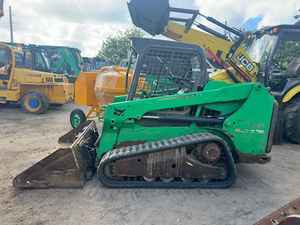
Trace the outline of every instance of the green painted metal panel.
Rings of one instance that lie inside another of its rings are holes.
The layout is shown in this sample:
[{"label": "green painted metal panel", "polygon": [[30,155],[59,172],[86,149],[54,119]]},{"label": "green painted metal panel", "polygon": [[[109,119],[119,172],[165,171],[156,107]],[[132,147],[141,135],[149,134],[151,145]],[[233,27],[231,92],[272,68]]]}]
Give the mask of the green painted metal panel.
[{"label": "green painted metal panel", "polygon": [[[216,85],[214,89],[202,91],[184,94],[178,94],[146,99],[138,99],[133,101],[114,103],[107,106],[105,112],[103,130],[99,146],[97,150],[98,159],[106,152],[109,151],[119,144],[129,142],[152,141],[175,137],[187,134],[207,131],[226,136],[231,138],[236,150],[245,153],[256,155],[265,153],[270,125],[274,99],[265,88],[258,84],[246,83],[248,84],[224,85]],[[157,126],[147,126],[140,124],[142,116],[150,112],[182,107],[187,107],[191,106],[200,107],[206,106],[218,108],[218,106],[223,105],[223,110],[221,106],[221,116],[225,112],[230,112],[223,125],[216,125],[208,127],[194,124],[178,126],[163,125]]]}]

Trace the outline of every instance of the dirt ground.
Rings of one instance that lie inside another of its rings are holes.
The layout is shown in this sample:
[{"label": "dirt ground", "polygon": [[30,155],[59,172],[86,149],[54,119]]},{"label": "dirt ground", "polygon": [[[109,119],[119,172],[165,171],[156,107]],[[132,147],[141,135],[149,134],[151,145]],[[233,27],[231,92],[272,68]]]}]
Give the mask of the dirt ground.
[{"label": "dirt ground", "polygon": [[161,224],[168,225],[251,225],[263,216],[295,198],[300,196],[300,147],[295,145],[274,146],[272,162],[266,165],[240,165],[238,169],[239,178],[233,188],[225,190],[120,190],[103,188],[96,179],[88,183],[83,189],[18,191],[12,187],[12,180],[14,176],[40,159],[48,155],[58,146],[57,139],[69,129],[68,116],[71,106],[65,106],[60,109],[52,110],[47,114],[38,116],[21,113],[17,108],[0,106],[0,192],[0,225],[7,225],[100,225],[157,225]]}]

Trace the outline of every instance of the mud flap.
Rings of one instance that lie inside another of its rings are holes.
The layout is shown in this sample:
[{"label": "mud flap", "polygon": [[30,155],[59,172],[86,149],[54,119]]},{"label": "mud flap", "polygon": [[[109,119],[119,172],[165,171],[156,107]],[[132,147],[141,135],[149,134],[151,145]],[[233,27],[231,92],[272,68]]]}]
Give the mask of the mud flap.
[{"label": "mud flap", "polygon": [[67,148],[60,148],[50,155],[37,163],[14,178],[13,183],[13,187],[24,189],[34,189],[57,188],[80,188],[84,186],[85,182],[91,178],[95,172],[96,145],[99,135],[94,121],[86,121],[85,126],[81,126],[81,130],[77,129],[66,134],[69,138],[71,133],[73,134],[73,142],[71,146]]}]

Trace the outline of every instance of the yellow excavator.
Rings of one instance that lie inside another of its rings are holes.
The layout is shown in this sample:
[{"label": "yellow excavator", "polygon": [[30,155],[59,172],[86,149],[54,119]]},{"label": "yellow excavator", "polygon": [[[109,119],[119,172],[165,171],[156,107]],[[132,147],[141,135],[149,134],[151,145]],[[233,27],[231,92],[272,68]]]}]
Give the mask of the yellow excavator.
[{"label": "yellow excavator", "polygon": [[[236,83],[247,82],[260,82],[269,88],[279,103],[280,107],[279,120],[276,131],[275,142],[280,144],[285,136],[289,141],[300,144],[300,24],[280,25],[264,28],[252,33],[246,33],[231,27],[211,17],[203,15],[197,10],[171,7],[168,0],[132,0],[128,2],[129,11],[134,24],[152,35],[163,35],[177,41],[190,43],[198,45],[205,49],[212,62],[217,64],[223,68],[210,75],[212,79]],[[203,23],[203,19],[219,28],[213,29]],[[229,35],[225,35],[219,31],[224,29]]]}]

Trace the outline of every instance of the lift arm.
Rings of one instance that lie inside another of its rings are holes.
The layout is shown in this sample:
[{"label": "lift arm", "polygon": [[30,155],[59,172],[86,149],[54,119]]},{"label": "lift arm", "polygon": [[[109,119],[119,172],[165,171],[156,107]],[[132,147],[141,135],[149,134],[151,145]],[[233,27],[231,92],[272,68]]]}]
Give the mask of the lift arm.
[{"label": "lift arm", "polygon": [[[258,70],[256,63],[254,63],[242,46],[244,39],[244,34],[238,30],[230,27],[211,17],[208,17],[202,14],[197,10],[176,8],[170,7],[168,0],[155,0],[151,1],[141,0],[131,0],[128,4],[129,10],[134,24],[152,35],[157,35],[161,34],[176,41],[180,41],[199,45],[206,50],[209,59],[218,65],[220,65],[226,70],[225,75],[230,81],[237,82],[247,82],[256,81],[256,77]],[[235,41],[231,41],[227,36],[217,31],[210,28],[202,23],[195,20],[199,17],[201,17],[213,24],[235,36]],[[216,79],[221,78],[220,74],[217,74]],[[195,26],[199,29],[194,29]],[[224,78],[224,72],[222,72]]]},{"label": "lift arm", "polygon": [[218,37],[208,33],[199,31],[194,29],[190,29],[189,31],[186,31],[186,27],[184,25],[171,21],[170,21],[166,27],[163,35],[174,40],[199,45],[206,50],[209,58],[219,65],[223,65],[226,60],[227,53],[229,52],[233,44],[232,42],[223,38]]}]

